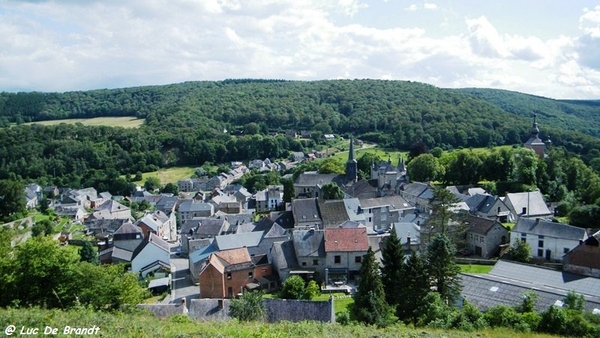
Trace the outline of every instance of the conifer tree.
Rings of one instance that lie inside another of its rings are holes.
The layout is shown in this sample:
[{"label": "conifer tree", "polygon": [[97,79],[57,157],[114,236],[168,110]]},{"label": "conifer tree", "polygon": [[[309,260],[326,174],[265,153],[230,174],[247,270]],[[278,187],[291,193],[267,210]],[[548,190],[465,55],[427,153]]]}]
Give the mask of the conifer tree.
[{"label": "conifer tree", "polygon": [[392,227],[390,236],[386,237],[384,242],[384,246],[382,249],[382,258],[381,277],[384,288],[386,291],[386,302],[395,309],[400,302],[400,294],[402,290],[402,286],[404,255],[400,240],[394,227]]},{"label": "conifer tree", "polygon": [[384,326],[388,324],[392,313],[391,308],[386,302],[384,288],[381,279],[379,266],[377,265],[374,253],[370,247],[368,251],[364,257],[362,265],[359,272],[359,279],[358,290],[354,297],[354,303],[352,307],[352,311],[356,319],[361,322],[368,325],[373,325]]},{"label": "conifer tree", "polygon": [[460,268],[455,261],[455,247],[447,236],[443,234],[437,234],[430,243],[427,249],[427,265],[430,279],[443,300],[448,304],[454,299],[460,295],[461,287],[459,274]]},{"label": "conifer tree", "polygon": [[403,265],[403,271],[401,291],[399,294],[399,302],[396,310],[396,314],[399,319],[407,322],[412,321],[415,325],[418,317],[417,310],[418,306],[425,298],[430,290],[426,264],[422,257],[417,252],[412,251],[411,255]]}]

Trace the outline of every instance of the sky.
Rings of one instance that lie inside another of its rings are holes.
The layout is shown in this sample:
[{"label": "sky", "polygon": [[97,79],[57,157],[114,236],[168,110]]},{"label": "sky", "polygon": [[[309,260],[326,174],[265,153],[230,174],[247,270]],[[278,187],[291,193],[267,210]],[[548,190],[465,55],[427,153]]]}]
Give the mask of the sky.
[{"label": "sky", "polygon": [[299,0],[0,0],[0,91],[14,92],[23,91],[55,92],[168,84],[189,81],[213,81],[240,78],[303,80],[344,79],[381,79],[418,81],[445,88],[479,87],[504,89],[554,98],[600,99],[600,1],[579,0]]}]

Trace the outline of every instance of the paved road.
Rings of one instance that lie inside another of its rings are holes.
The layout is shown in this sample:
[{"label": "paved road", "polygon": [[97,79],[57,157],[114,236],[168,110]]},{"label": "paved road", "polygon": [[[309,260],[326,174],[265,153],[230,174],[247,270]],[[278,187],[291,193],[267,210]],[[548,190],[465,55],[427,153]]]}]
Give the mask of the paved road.
[{"label": "paved road", "polygon": [[190,300],[199,298],[199,286],[194,285],[190,277],[188,258],[181,258],[176,256],[175,253],[179,248],[179,244],[171,244],[171,254],[172,252],[171,260],[172,272],[174,271],[172,280],[173,286],[170,297],[165,297],[165,302],[171,303],[180,304],[183,298],[186,297],[186,303],[190,305]]}]

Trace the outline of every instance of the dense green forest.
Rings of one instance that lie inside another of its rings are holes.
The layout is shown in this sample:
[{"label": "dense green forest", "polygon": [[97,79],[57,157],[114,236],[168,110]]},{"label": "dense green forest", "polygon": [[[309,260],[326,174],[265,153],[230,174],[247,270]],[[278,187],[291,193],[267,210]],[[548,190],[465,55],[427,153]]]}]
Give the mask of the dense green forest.
[{"label": "dense green forest", "polygon": [[[114,178],[121,174],[131,174],[174,165],[201,165],[206,162],[220,163],[235,160],[285,156],[288,151],[311,150],[324,133],[352,134],[387,147],[406,149],[420,140],[430,148],[452,149],[522,143],[528,138],[531,125],[531,113],[538,113],[542,139],[551,135],[553,143],[579,155],[587,164],[599,152],[600,141],[597,137],[599,120],[595,113],[600,107],[592,102],[565,102],[499,91],[441,89],[427,84],[399,81],[367,80],[341,80],[306,82],[271,80],[227,80],[218,82],[191,82],[172,85],[60,93],[0,93],[0,100],[0,141],[0,179],[33,180],[77,187],[102,177]],[[82,125],[26,126],[21,123],[55,119],[99,116],[135,116],[146,119],[141,128],[86,127]],[[268,133],[287,130],[313,130],[312,140],[302,141]]]}]

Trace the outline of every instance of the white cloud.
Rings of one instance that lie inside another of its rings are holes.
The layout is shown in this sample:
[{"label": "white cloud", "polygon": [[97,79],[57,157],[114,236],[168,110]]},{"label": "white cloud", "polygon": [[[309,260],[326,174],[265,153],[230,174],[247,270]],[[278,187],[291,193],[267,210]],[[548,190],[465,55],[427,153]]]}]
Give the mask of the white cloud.
[{"label": "white cloud", "polygon": [[436,4],[432,3],[425,3],[424,5],[424,9],[431,10],[437,10],[438,8],[438,6]]},{"label": "white cloud", "polygon": [[[466,33],[432,35],[425,25],[403,25],[402,16],[420,14],[404,13],[402,6],[396,7],[399,24],[386,26],[358,19],[375,14],[364,2],[353,0],[322,1],[266,0],[247,1],[135,0],[124,2],[115,0],[75,1],[0,2],[0,90],[31,90],[54,91],[161,84],[194,80],[221,80],[227,78],[278,78],[307,80],[341,78],[380,78],[421,81],[443,87],[490,86],[556,97],[579,97],[583,95],[600,95],[600,76],[593,66],[600,52],[594,33],[600,8],[584,11],[579,24],[584,35],[577,40],[573,37],[561,36],[548,39],[528,35],[506,34],[495,27],[485,15],[466,20]],[[414,4],[404,10],[414,11],[420,8]]]}]

